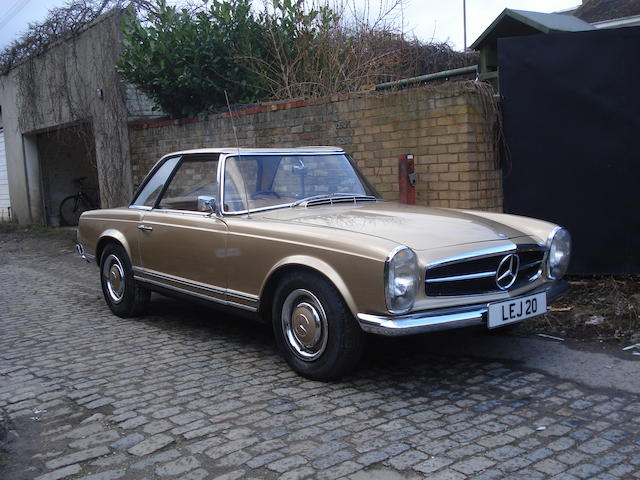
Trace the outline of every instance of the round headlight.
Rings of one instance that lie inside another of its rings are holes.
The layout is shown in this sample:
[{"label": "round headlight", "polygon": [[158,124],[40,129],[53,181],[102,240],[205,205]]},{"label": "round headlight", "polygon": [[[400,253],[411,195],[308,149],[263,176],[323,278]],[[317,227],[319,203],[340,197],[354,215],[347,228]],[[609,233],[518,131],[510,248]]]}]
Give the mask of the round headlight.
[{"label": "round headlight", "polygon": [[386,302],[387,308],[390,313],[397,314],[405,313],[411,310],[414,304],[419,282],[417,255],[409,247],[401,246],[394,249],[388,256],[385,266],[385,284]]},{"label": "round headlight", "polygon": [[566,272],[569,265],[571,245],[571,238],[569,233],[566,229],[558,227],[550,235],[548,243],[549,247],[548,262],[548,278],[555,280],[560,279]]}]

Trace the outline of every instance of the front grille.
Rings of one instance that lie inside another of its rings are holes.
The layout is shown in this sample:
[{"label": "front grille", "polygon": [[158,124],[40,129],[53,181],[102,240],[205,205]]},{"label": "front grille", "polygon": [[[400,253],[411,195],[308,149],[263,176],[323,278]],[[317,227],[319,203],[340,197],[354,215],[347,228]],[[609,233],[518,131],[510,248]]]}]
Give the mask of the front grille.
[{"label": "front grille", "polygon": [[[425,292],[427,296],[450,296],[483,294],[515,289],[522,287],[536,278],[541,269],[545,253],[545,247],[535,246],[531,247],[520,247],[516,252],[509,252],[479,257],[472,257],[445,263],[437,264],[427,268],[425,276]],[[505,257],[512,253],[516,253],[519,260],[519,265],[516,278],[512,285],[503,290],[496,283],[496,273],[500,264]]]}]

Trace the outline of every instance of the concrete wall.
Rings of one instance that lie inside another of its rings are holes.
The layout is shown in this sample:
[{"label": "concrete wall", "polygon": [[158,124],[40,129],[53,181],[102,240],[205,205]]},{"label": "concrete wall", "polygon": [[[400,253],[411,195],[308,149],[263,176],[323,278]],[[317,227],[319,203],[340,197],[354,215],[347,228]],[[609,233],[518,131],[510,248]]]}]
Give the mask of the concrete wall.
[{"label": "concrete wall", "polygon": [[11,210],[8,181],[4,140],[4,135],[2,127],[0,122],[0,222],[8,220],[10,218]]},{"label": "concrete wall", "polygon": [[41,164],[36,139],[37,134],[73,124],[89,123],[95,136],[95,155],[102,206],[112,206],[126,204],[132,192],[125,90],[114,68],[120,51],[120,15],[117,11],[105,17],[71,39],[53,45],[46,53],[22,63],[0,79],[0,105],[2,109],[11,200],[14,215],[20,223],[44,224]]},{"label": "concrete wall", "polygon": [[[502,211],[501,171],[494,167],[493,148],[486,134],[487,121],[483,115],[480,94],[471,83],[453,83],[395,92],[338,95],[314,101],[298,101],[258,106],[237,110],[234,114],[240,146],[256,147],[298,146],[309,145],[333,145],[342,147],[354,156],[367,177],[387,199],[395,200],[399,197],[397,159],[400,154],[412,153],[416,155],[417,185],[417,204],[458,208],[475,208]],[[132,125],[129,133],[134,184],[139,184],[152,165],[163,155],[172,151],[210,146],[236,146],[229,114],[222,113],[203,120],[169,121]]]}]

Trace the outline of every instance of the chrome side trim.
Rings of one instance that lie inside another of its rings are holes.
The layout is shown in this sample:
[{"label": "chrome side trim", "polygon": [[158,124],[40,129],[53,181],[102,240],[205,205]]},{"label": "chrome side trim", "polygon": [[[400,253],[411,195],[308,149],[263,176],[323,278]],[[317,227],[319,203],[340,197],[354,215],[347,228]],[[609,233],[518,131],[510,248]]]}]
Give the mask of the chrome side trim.
[{"label": "chrome side trim", "polygon": [[175,291],[179,293],[191,296],[216,303],[241,309],[253,312],[257,311],[256,307],[249,306],[230,301],[217,298],[184,289],[158,281],[134,275],[134,279],[142,283],[146,283],[167,289]]},{"label": "chrome side trim", "polygon": [[[486,325],[486,317],[489,307],[488,303],[478,304],[417,312],[404,315],[392,316],[384,316],[360,313],[356,317],[359,324],[364,332],[386,336],[402,336],[471,326]],[[541,287],[512,298],[516,298],[546,292],[548,305],[566,291],[568,284],[565,280],[560,282],[549,283]]]},{"label": "chrome side trim", "polygon": [[227,296],[233,297],[242,300],[258,303],[259,299],[259,297],[252,295],[244,294],[227,290]]},{"label": "chrome side trim", "polygon": [[227,290],[216,287],[199,283],[193,282],[188,281],[180,278],[169,275],[162,274],[138,267],[133,267],[133,272],[141,274],[146,275],[157,278],[159,280],[169,281],[171,282],[178,283],[186,287],[196,288],[220,295],[225,295]]},{"label": "chrome side trim", "polygon": [[[232,292],[229,292],[220,288],[187,281],[171,276],[157,273],[138,267],[133,267],[134,272],[140,275],[134,275],[134,279],[141,282],[150,284],[176,291],[180,293],[222,304],[235,307],[254,312],[258,311],[257,305],[259,301],[259,297]],[[165,282],[174,282],[186,287],[196,288],[210,293],[228,297],[232,297],[256,304],[256,306],[245,305],[228,299],[217,298],[201,293],[191,291],[177,286],[171,285]],[[146,275],[155,277],[155,279],[139,276]]]}]

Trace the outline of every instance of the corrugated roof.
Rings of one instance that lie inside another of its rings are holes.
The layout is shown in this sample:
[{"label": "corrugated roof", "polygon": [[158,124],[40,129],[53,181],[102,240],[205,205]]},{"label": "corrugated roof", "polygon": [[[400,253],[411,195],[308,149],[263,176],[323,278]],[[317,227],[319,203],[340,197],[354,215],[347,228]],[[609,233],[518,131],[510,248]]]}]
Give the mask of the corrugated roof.
[{"label": "corrugated roof", "polygon": [[505,9],[471,46],[472,49],[478,49],[485,43],[494,41],[498,38],[539,33],[573,32],[580,31],[593,30],[595,27],[584,21],[571,15],[548,13],[544,13],[510,9]]}]

